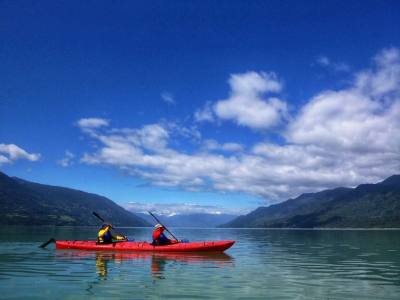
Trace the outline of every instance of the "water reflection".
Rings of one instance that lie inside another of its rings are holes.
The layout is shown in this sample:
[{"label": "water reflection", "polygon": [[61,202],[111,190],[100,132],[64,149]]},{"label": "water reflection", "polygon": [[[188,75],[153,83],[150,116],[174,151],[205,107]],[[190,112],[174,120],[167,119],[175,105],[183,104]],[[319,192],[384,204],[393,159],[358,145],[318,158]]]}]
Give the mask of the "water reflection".
[{"label": "water reflection", "polygon": [[[179,229],[177,235],[199,240],[233,239],[238,241],[227,253],[232,256],[208,254],[134,253],[98,252],[71,250],[55,250],[53,244],[46,250],[37,247],[52,236],[58,239],[90,239],[97,229],[89,228],[21,228],[8,231],[7,227],[0,229],[0,298],[9,299],[132,299],[188,299],[375,299],[399,300],[400,292],[400,231],[388,230],[289,230]],[[143,241],[151,235],[151,229],[132,229],[126,229],[127,234]]]},{"label": "water reflection", "polygon": [[[234,251],[247,252],[252,258],[240,258],[240,262],[244,264],[253,263],[255,259],[259,265],[277,268],[275,276],[281,276],[281,282],[286,281],[290,278],[290,284],[308,284],[307,281],[320,285],[327,285],[334,281],[343,285],[356,281],[368,284],[383,286],[399,285],[400,271],[400,240],[398,231],[341,230],[260,230],[256,231],[244,230],[242,236],[243,243],[238,243]],[[268,275],[275,278],[274,273],[269,270]]]},{"label": "water reflection", "polygon": [[171,263],[186,264],[194,264],[202,266],[218,268],[228,266],[233,264],[234,260],[232,257],[224,253],[165,253],[143,252],[128,253],[122,252],[109,252],[97,251],[95,252],[87,251],[67,250],[59,251],[56,252],[56,259],[76,259],[93,260],[95,263],[96,269],[99,279],[103,280],[107,279],[109,272],[109,265],[122,265],[126,262],[139,262],[141,265],[147,263],[149,266],[151,274],[154,279],[165,279],[165,274],[166,266]]},{"label": "water reflection", "polygon": [[108,273],[108,269],[107,265],[110,259],[106,259],[103,254],[100,253],[96,255],[96,267],[97,273],[99,276],[99,278],[106,278]]}]

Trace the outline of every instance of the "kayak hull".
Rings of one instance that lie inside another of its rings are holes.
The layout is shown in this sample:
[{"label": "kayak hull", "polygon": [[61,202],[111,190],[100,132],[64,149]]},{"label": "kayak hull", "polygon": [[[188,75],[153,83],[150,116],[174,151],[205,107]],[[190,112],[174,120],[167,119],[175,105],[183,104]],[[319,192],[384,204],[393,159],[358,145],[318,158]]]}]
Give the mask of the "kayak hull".
[{"label": "kayak hull", "polygon": [[153,246],[152,244],[145,242],[117,242],[109,244],[97,244],[96,241],[61,241],[56,241],[56,249],[75,249],[79,250],[106,251],[136,251],[141,252],[145,251],[158,252],[223,252],[232,246],[236,242],[232,240],[214,241],[192,242],[158,246]]}]

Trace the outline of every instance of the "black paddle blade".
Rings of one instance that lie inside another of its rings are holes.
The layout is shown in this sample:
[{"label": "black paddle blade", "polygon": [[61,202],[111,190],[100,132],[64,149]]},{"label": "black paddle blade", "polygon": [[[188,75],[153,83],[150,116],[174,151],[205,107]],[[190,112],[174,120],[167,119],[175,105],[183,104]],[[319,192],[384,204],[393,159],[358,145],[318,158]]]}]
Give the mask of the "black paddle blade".
[{"label": "black paddle blade", "polygon": [[106,221],[95,212],[92,212],[94,216],[95,216],[100,220],[103,222],[104,222]]},{"label": "black paddle blade", "polygon": [[46,242],[39,246],[41,248],[45,248],[48,244],[53,243],[54,243],[57,241],[53,238],[50,239]]}]

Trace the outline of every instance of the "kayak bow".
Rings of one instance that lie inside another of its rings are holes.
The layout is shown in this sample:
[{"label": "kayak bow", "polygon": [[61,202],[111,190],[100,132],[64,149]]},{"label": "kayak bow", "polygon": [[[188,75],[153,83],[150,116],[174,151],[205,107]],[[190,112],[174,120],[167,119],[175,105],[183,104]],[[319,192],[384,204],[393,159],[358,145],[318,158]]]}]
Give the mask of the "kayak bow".
[{"label": "kayak bow", "polygon": [[141,251],[164,252],[222,252],[231,247],[236,242],[232,240],[194,242],[170,244],[171,245],[154,246],[147,242],[116,242],[109,244],[99,244],[94,241],[70,241],[56,241],[56,249],[61,249],[93,250],[97,251],[101,250],[124,251]]}]

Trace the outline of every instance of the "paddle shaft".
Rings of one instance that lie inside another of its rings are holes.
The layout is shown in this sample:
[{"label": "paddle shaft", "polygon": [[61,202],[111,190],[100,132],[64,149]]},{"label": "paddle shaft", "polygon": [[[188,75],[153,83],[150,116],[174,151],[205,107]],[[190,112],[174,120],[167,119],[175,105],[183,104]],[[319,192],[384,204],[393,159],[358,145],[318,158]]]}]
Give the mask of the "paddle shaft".
[{"label": "paddle shaft", "polygon": [[168,233],[176,240],[178,241],[178,240],[168,229],[165,225],[163,225],[157,217],[149,211],[148,212],[157,222],[158,223],[163,226]]},{"label": "paddle shaft", "polygon": [[46,242],[39,246],[41,248],[45,248],[48,244],[53,243],[56,241],[54,240],[56,239],[52,238],[50,239]]},{"label": "paddle shaft", "polygon": [[104,222],[106,221],[95,212],[93,212],[93,215],[97,217],[97,218],[103,222]]}]

